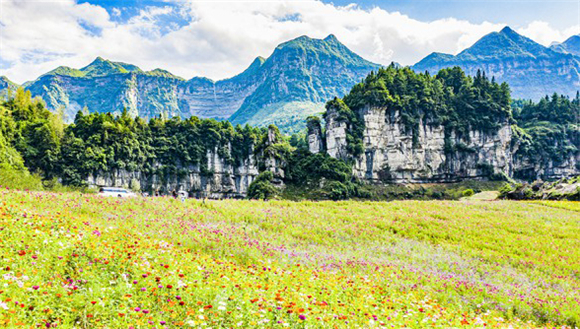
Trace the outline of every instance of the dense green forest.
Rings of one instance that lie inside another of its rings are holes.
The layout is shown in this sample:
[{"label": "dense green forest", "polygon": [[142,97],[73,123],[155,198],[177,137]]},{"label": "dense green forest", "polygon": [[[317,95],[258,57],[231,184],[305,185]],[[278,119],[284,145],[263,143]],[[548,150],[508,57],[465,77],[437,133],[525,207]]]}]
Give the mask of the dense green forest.
[{"label": "dense green forest", "polygon": [[[265,156],[273,156],[286,165],[285,183],[297,187],[324,187],[324,198],[342,199],[355,196],[366,197],[369,192],[353,179],[351,164],[323,154],[309,154],[305,133],[282,137],[275,127],[270,127],[275,135],[275,143],[268,143],[268,129],[248,126],[233,126],[230,122],[193,117],[183,120],[177,117],[168,119],[156,118],[146,121],[138,117],[133,119],[125,110],[120,116],[104,113],[78,112],[73,123],[64,125],[61,114],[48,111],[41,99],[31,99],[30,92],[21,89],[0,103],[0,168],[4,176],[33,177],[41,179],[45,186],[55,186],[57,177],[63,185],[83,187],[89,174],[119,170],[138,171],[146,175],[156,175],[162,178],[184,176],[189,168],[197,167],[203,175],[213,175],[207,165],[207,151],[217,152],[228,164],[238,166],[251,155],[263,155],[255,158],[260,162]],[[435,77],[427,73],[418,74],[408,68],[398,68],[392,65],[372,73],[354,87],[344,98],[329,101],[327,107],[337,110],[339,119],[348,123],[348,150],[354,157],[362,152],[362,135],[365,127],[356,112],[366,105],[383,106],[400,111],[408,134],[416,136],[421,122],[430,125],[444,125],[447,133],[468,136],[468,130],[494,130],[505,124],[511,124],[514,132],[514,142],[517,146],[516,158],[522,161],[561,161],[578,151],[580,100],[557,95],[545,98],[536,103],[529,101],[511,101],[509,87],[504,83],[500,84],[480,73],[473,77],[468,76],[459,68],[443,69]],[[256,196],[277,194],[270,184],[271,177],[263,175],[255,184],[264,187],[260,190],[254,186],[250,192]],[[265,169],[265,163],[259,163],[260,171]]]},{"label": "dense green forest", "polygon": [[[154,118],[147,122],[139,117],[131,118],[126,111],[116,117],[108,113],[78,114],[73,123],[64,127],[61,117],[48,111],[40,99],[31,99],[30,92],[19,89],[15,95],[2,103],[0,108],[0,165],[5,171],[20,172],[24,174],[35,173],[47,181],[59,176],[64,185],[85,186],[88,174],[117,170],[140,171],[146,174],[157,174],[161,177],[185,175],[185,168],[197,165],[203,174],[210,175],[207,165],[207,150],[216,151],[229,164],[237,165],[252,152],[270,152],[276,155],[286,148],[289,153],[290,144],[266,145],[267,129],[240,125],[233,127],[228,121],[204,120],[194,117],[184,120],[177,117],[169,119]],[[278,140],[284,140],[276,130]]]}]

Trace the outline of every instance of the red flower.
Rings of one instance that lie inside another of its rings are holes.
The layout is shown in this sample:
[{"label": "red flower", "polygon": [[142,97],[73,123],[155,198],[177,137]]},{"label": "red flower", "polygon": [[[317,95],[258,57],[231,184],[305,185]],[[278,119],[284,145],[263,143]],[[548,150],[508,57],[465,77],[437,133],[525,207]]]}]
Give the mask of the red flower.
[{"label": "red flower", "polygon": [[22,256],[26,254],[26,251],[22,250],[17,253],[21,256]]}]

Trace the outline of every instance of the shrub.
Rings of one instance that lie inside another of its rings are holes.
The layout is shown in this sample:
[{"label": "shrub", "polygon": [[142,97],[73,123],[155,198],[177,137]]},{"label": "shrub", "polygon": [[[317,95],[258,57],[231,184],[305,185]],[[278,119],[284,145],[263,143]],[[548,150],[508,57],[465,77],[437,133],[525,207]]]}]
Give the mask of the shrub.
[{"label": "shrub", "polygon": [[42,181],[40,176],[35,174],[35,175],[30,174],[27,170],[18,170],[10,168],[6,166],[0,166],[0,186],[6,188],[22,190],[34,190],[39,191],[43,190],[43,186]]},{"label": "shrub", "polygon": [[347,199],[350,195],[349,189],[348,189],[347,185],[337,181],[330,181],[325,183],[324,188],[326,192],[329,199],[334,200],[338,200]]},{"label": "shrub", "polygon": [[509,193],[511,193],[513,190],[514,192],[514,188],[511,184],[507,183],[499,190],[499,194],[498,198],[507,198]]},{"label": "shrub", "polygon": [[463,191],[462,194],[465,197],[469,197],[474,195],[475,193],[473,189],[467,189]]},{"label": "shrub", "polygon": [[272,181],[274,177],[272,171],[264,171],[256,177],[256,179],[249,185],[247,197],[250,199],[255,199],[266,200],[271,199],[275,197],[279,194],[279,190],[273,185]]}]

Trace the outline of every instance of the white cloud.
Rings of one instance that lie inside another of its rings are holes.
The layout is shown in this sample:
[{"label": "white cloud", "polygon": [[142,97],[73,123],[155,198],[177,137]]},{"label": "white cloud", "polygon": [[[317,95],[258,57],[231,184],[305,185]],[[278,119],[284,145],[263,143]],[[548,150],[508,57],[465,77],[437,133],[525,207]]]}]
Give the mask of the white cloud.
[{"label": "white cloud", "polygon": [[554,42],[563,42],[572,35],[579,33],[579,26],[573,26],[568,28],[564,30],[559,30],[552,27],[547,23],[542,21],[535,21],[530,23],[527,27],[518,29],[517,32],[524,35],[545,46],[549,46]]},{"label": "white cloud", "polygon": [[[178,1],[163,6],[143,8],[136,16],[124,22],[113,19],[106,10],[96,5],[78,4],[73,0],[61,0],[57,2],[8,0],[1,0],[0,5],[0,75],[5,75],[17,82],[31,80],[59,65],[82,67],[98,56],[135,64],[146,70],[161,67],[186,78],[205,76],[216,79],[232,76],[242,71],[257,56],[269,56],[278,44],[301,35],[322,38],[332,33],[351,49],[367,59],[384,65],[396,61],[404,65],[413,64],[433,51],[456,53],[469,46],[487,33],[501,29],[504,25],[488,23],[475,24],[451,18],[427,22],[416,20],[397,12],[388,12],[379,8],[365,10],[353,5],[341,7],[313,0],[293,1]],[[560,31],[539,20],[517,31],[545,45],[555,40],[561,41],[577,31],[576,27]],[[174,14],[187,20],[186,24],[178,24],[166,18]],[[111,12],[116,19],[121,14],[117,9]]]}]

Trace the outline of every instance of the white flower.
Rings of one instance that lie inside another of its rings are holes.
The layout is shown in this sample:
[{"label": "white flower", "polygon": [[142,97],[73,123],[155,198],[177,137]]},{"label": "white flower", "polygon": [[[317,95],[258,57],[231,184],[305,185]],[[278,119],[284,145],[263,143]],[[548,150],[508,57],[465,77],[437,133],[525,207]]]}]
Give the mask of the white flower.
[{"label": "white flower", "polygon": [[6,303],[0,302],[0,308],[2,308],[6,310],[8,309],[8,307]]},{"label": "white flower", "polygon": [[197,317],[201,320],[204,320],[206,318],[202,315],[200,315]]},{"label": "white flower", "polygon": [[226,308],[225,306],[219,306],[218,309],[219,310],[223,311],[227,309]]}]

